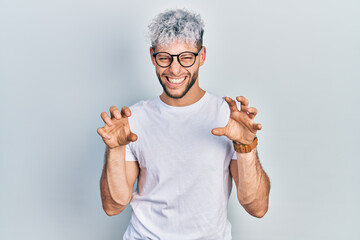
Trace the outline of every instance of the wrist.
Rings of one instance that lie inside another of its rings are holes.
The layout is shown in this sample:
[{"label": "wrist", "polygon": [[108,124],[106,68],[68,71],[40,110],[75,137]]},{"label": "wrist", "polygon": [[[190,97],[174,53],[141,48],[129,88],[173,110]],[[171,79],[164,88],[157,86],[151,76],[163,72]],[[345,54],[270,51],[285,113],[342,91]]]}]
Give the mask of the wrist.
[{"label": "wrist", "polygon": [[251,154],[251,156],[255,154],[257,150],[256,146],[254,149],[253,149],[249,152],[242,152],[244,153],[240,152],[235,152],[239,155],[245,157],[246,156],[250,156]]},{"label": "wrist", "polygon": [[126,147],[126,145],[122,145],[118,146],[112,147],[107,146],[107,148],[106,148],[108,152],[118,152],[123,151]]},{"label": "wrist", "polygon": [[105,154],[106,164],[111,163],[111,165],[115,164],[119,164],[122,162],[121,159],[125,159],[125,155],[126,151],[125,146],[120,146],[118,147],[111,148],[107,147],[106,149],[106,153]]},{"label": "wrist", "polygon": [[239,153],[248,153],[255,149],[258,143],[257,137],[255,135],[255,137],[251,143],[249,144],[244,144],[240,143],[237,141],[233,141],[234,150]]}]

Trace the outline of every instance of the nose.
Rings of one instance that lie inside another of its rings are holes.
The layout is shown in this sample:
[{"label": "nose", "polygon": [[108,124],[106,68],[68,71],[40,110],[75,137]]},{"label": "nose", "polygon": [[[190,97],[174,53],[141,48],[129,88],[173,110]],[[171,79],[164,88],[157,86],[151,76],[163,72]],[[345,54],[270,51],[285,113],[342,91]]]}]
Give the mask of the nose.
[{"label": "nose", "polygon": [[175,76],[180,74],[181,73],[181,69],[182,67],[178,61],[179,60],[175,57],[174,56],[173,61],[169,67],[169,71],[174,75],[175,75]]}]

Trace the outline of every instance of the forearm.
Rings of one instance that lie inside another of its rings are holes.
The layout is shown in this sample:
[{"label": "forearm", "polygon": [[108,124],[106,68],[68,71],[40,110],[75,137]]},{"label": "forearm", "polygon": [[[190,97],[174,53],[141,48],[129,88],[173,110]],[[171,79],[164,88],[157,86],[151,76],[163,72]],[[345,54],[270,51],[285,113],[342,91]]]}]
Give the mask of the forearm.
[{"label": "forearm", "polygon": [[248,153],[237,153],[238,178],[238,191],[237,193],[238,199],[242,206],[252,215],[258,217],[264,216],[268,208],[268,203],[270,187],[270,183],[269,179],[267,175],[263,170],[259,161],[256,148]]},{"label": "forearm", "polygon": [[108,215],[112,215],[120,213],[126,206],[130,202],[131,194],[128,182],[126,177],[125,156],[125,146],[119,148],[111,150],[107,148],[105,155],[105,163],[100,182],[101,194],[102,201],[104,210]]}]

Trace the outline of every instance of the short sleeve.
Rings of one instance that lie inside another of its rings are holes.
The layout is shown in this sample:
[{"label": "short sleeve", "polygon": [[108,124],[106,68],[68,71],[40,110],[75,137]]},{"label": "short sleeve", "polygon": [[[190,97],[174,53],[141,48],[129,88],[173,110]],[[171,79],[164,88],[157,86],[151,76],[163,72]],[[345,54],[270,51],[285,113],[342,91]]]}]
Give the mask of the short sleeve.
[{"label": "short sleeve", "polygon": [[126,147],[125,160],[128,161],[137,161],[136,157],[135,156],[132,152],[130,147],[129,145],[131,144],[127,144]]},{"label": "short sleeve", "polygon": [[237,160],[237,153],[234,149],[233,151],[233,155],[232,160]]}]

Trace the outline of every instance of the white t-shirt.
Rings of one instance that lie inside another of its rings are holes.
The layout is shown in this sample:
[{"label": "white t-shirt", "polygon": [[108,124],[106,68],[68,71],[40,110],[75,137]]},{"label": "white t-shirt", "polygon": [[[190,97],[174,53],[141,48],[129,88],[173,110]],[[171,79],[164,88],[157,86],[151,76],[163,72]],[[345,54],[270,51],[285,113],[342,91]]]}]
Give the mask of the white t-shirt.
[{"label": "white t-shirt", "polygon": [[232,187],[232,180],[229,169],[230,159],[236,159],[236,153],[233,149],[232,141],[224,136],[216,136],[211,133],[212,128],[227,126],[230,114],[229,107],[225,100],[207,91],[204,96],[194,104],[183,107],[176,107],[165,104],[159,97],[145,101],[141,101],[130,107],[132,115],[129,119],[129,124],[132,131],[138,135],[138,140],[127,145],[126,150],[126,161],[138,161],[140,169],[137,189],[133,194],[130,203],[133,210],[131,219],[123,238],[125,240],[143,239],[180,240],[231,240],[231,225],[227,218],[227,206]]}]

